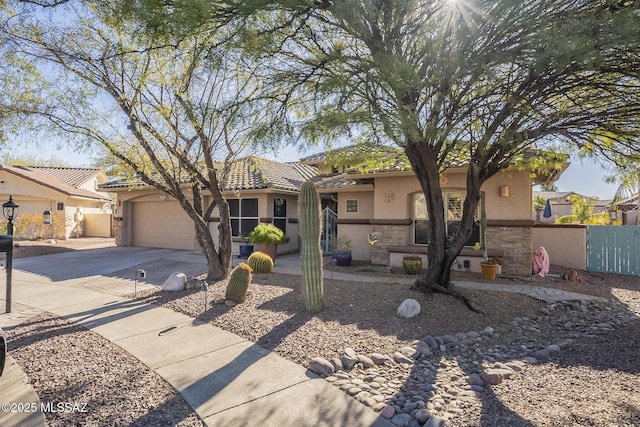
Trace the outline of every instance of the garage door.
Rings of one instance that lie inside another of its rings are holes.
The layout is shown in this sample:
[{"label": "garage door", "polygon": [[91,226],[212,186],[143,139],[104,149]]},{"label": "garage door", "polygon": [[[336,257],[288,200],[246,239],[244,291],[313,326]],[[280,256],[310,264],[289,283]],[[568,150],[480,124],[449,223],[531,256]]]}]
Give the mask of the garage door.
[{"label": "garage door", "polygon": [[193,222],[176,201],[162,201],[160,202],[137,202],[133,203],[134,209],[133,241],[134,246],[194,250],[196,244],[194,226]]}]

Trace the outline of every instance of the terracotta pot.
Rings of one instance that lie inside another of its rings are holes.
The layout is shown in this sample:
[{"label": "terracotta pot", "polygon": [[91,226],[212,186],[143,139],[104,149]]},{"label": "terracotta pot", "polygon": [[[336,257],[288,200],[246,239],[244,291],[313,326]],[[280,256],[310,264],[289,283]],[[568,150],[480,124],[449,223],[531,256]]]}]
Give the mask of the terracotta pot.
[{"label": "terracotta pot", "polygon": [[263,252],[267,254],[271,257],[273,261],[275,261],[277,253],[277,244],[273,243],[259,243],[261,244],[256,244],[256,250],[259,251]]},{"label": "terracotta pot", "polygon": [[482,277],[486,279],[494,280],[496,277],[498,270],[499,264],[495,264],[481,263],[481,265]]}]

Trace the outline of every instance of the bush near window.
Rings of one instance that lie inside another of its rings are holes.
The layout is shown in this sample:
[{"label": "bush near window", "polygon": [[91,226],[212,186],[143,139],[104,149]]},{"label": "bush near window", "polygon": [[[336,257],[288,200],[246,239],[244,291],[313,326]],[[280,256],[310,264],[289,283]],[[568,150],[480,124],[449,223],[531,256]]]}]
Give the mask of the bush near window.
[{"label": "bush near window", "polygon": [[272,243],[277,244],[286,243],[289,239],[284,235],[283,231],[278,228],[272,224],[262,223],[255,227],[253,231],[249,234],[249,242],[253,243],[262,244],[267,244]]},{"label": "bush near window", "polygon": [[[57,212],[52,215],[52,224],[43,224],[43,219],[42,215],[36,214],[20,214],[14,221],[14,235],[16,239],[34,240],[55,238],[56,239],[66,239],[66,232],[67,222],[70,221],[62,212]],[[5,220],[0,223],[0,233],[6,234],[7,226],[7,221]]]}]

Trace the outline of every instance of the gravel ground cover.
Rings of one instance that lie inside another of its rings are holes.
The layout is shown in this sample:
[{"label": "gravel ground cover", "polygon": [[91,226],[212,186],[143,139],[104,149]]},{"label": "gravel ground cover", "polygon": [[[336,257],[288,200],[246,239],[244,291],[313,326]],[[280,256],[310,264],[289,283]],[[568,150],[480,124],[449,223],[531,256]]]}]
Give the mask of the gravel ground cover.
[{"label": "gravel ground cover", "polygon": [[44,411],[48,426],[203,426],[202,422],[172,387],[158,375],[119,347],[96,334],[86,330],[82,327],[48,313],[42,313],[7,331],[9,352],[26,373],[42,403],[57,408],[60,403],[70,409]]},{"label": "gravel ground cover", "polygon": [[[525,296],[498,292],[465,291],[485,314],[472,313],[451,296],[418,294],[394,282],[398,274],[361,265],[344,272],[375,275],[381,278],[377,284],[325,280],[326,308],[318,316],[305,313],[301,298],[300,277],[280,274],[254,275],[251,295],[245,303],[234,307],[211,303],[216,296],[224,293],[225,282],[211,284],[207,293],[197,290],[166,293],[157,288],[143,294],[140,298],[212,323],[272,350],[304,366],[314,357],[342,358],[347,347],[359,355],[382,354],[392,356],[400,350],[414,348],[429,337],[440,339],[427,355],[420,355],[410,363],[399,363],[393,360],[383,366],[366,367],[357,364],[352,370],[337,371],[329,381],[388,418],[396,425],[419,426],[446,419],[446,426],[640,426],[640,339],[640,277],[580,273],[587,281],[580,283],[565,282],[558,277],[565,269],[553,267],[551,276],[501,277],[494,283],[521,283],[567,290],[601,297],[606,301],[547,305]],[[65,389],[76,390],[44,373],[63,369],[66,360],[74,360],[75,369],[88,369],[95,364],[108,365],[125,352],[114,345],[107,351],[100,350],[107,345],[92,338],[84,338],[92,356],[69,358],[80,343],[72,344],[63,339],[59,344],[70,352],[60,358],[47,355],[46,367],[35,362],[35,372],[27,372],[44,401]],[[144,409],[121,406],[118,415],[134,420],[141,413],[156,414],[172,400],[166,392],[144,386],[127,390],[134,401],[138,393],[151,402]],[[93,388],[95,407],[112,407],[121,401],[110,383]],[[422,313],[414,319],[398,319],[394,312],[404,298],[416,298],[422,306]],[[13,352],[19,354],[21,367],[42,356],[36,347],[19,338]],[[510,370],[494,384],[478,379],[476,375],[507,366]],[[38,330],[38,340],[44,341],[72,335],[53,327]],[[197,418],[187,413],[165,421],[182,425],[197,425]],[[455,272],[454,280],[482,281],[479,274]],[[86,425],[83,417],[66,419],[64,425]],[[57,323],[60,319],[32,319],[30,329],[44,320]],[[131,373],[115,372],[111,377],[136,377]],[[138,366],[139,375],[150,375],[144,366]],[[11,333],[29,334],[27,325],[25,332],[15,328]],[[163,381],[157,378],[148,380],[151,385]],[[474,342],[462,346],[463,338]],[[160,421],[148,425],[171,425]],[[538,351],[547,351],[546,356],[538,356]]]}]

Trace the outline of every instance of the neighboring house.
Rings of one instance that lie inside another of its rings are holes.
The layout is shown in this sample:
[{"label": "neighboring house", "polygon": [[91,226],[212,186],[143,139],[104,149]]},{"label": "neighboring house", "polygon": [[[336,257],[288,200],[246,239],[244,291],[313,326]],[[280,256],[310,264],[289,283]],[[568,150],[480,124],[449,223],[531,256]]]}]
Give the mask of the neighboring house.
[{"label": "neighboring house", "polygon": [[[586,196],[573,192],[555,192],[533,191],[532,198],[539,196],[550,201],[552,217],[548,218],[544,218],[541,213],[539,220],[539,222],[546,223],[553,223],[560,217],[574,214],[573,213],[572,208],[572,204],[569,200],[569,196],[576,195],[582,198],[587,198],[590,196]],[[594,199],[593,202],[594,208],[592,213],[594,214],[608,211],[612,200],[604,200]],[[536,211],[532,209],[532,219],[536,219],[537,215]]]},{"label": "neighboring house", "polygon": [[20,166],[0,165],[0,200],[7,201],[10,195],[19,206],[18,216],[28,214],[43,215],[44,211],[50,211],[56,217],[59,212],[65,216],[66,225],[65,237],[91,236],[96,237],[111,237],[111,196],[106,192],[98,190],[99,185],[107,182],[106,176],[98,169],[82,168]]},{"label": "neighboring house", "polygon": [[616,219],[620,220],[622,225],[639,225],[640,221],[640,217],[638,205],[638,196],[636,195],[629,198],[620,201],[616,203],[611,202],[608,208],[614,210]]},{"label": "neighboring house", "polygon": [[[312,178],[317,174],[316,168],[298,163],[281,163],[256,157],[248,157],[233,163],[223,192],[230,205],[232,232],[234,239],[233,255],[239,254],[239,245],[259,222],[272,223],[282,229],[289,238],[289,242],[278,246],[278,253],[298,251],[299,245],[297,215],[297,201],[300,188],[303,182]],[[200,251],[195,236],[195,230],[193,222],[173,198],[158,190],[138,182],[122,180],[100,185],[101,190],[118,193],[118,206],[116,220],[116,244],[123,246],[157,247]],[[219,215],[216,208],[210,219],[209,227],[216,243],[218,238]]]},{"label": "neighboring house", "polygon": [[[325,157],[320,154],[303,158],[300,161],[331,173],[319,178],[316,185],[324,199],[334,201],[337,208],[337,234],[350,236],[353,246],[353,259],[394,267],[401,267],[403,255],[418,254],[426,260],[428,239],[427,232],[428,219],[425,200],[420,186],[406,158],[400,155],[394,162],[386,162],[384,167],[376,169],[349,168],[342,173],[337,173],[324,165]],[[480,242],[480,211],[484,208],[487,215],[487,243],[489,256],[499,256],[503,258],[503,272],[518,274],[531,274],[532,232],[534,222],[531,218],[533,185],[548,184],[557,180],[566,167],[567,163],[547,174],[537,173],[536,178],[532,180],[530,170],[515,168],[498,173],[482,186],[482,201],[478,211],[475,229],[469,241],[453,267],[457,269],[466,269],[465,264],[473,271],[479,271],[483,251],[474,249],[475,244]],[[461,218],[462,204],[466,195],[466,165],[449,168],[440,178],[447,218],[448,231],[455,231]]]}]

